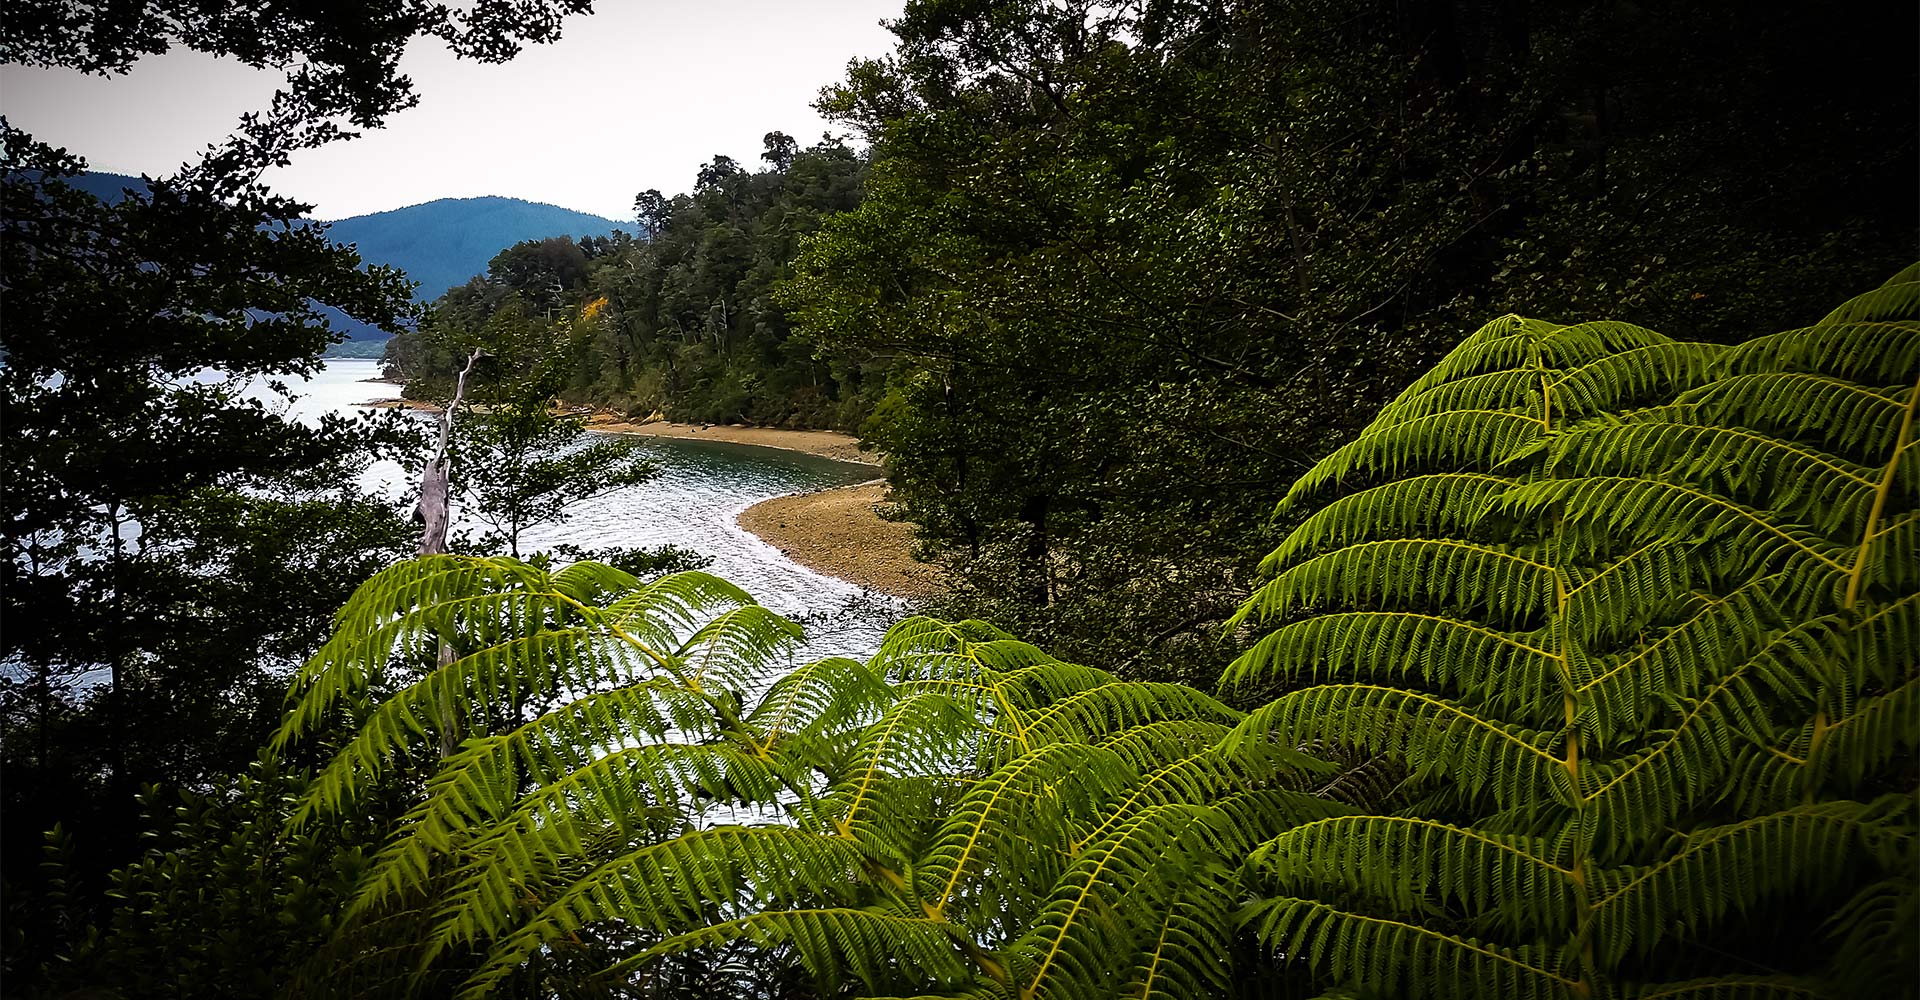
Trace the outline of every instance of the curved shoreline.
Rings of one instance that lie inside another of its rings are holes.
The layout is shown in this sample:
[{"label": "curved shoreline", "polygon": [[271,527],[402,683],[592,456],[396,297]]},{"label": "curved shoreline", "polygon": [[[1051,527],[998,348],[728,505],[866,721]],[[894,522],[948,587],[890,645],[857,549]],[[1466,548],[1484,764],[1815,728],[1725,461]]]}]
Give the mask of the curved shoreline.
[{"label": "curved shoreline", "polygon": [[[737,525],[780,551],[783,556],[812,571],[880,593],[909,600],[928,598],[944,591],[937,568],[913,559],[914,528],[910,523],[886,520],[877,513],[887,494],[884,480],[876,479],[862,483],[812,492],[783,495],[755,502],[734,518]],[[877,456],[861,450],[857,438],[840,432],[726,425],[699,425],[662,421],[634,424],[603,416],[588,420],[590,431],[658,438],[716,441],[781,449],[838,461],[878,467]]]},{"label": "curved shoreline", "polygon": [[878,466],[878,459],[870,452],[861,451],[859,438],[841,432],[821,430],[804,430],[736,425],[703,425],[658,421],[637,424],[619,420],[606,415],[598,415],[588,420],[587,429],[597,432],[648,437],[716,441],[782,449],[855,464]]},{"label": "curved shoreline", "polygon": [[[933,596],[944,591],[937,568],[912,559],[913,525],[881,518],[875,509],[886,500],[885,482],[877,479],[851,486],[774,497],[751,504],[734,519],[738,526],[780,551],[789,560],[808,569],[883,594],[910,600]],[[593,432],[643,437],[714,441],[779,449],[837,461],[878,467],[875,454],[861,451],[857,437],[839,432],[725,425],[703,425],[658,421],[634,424],[604,413],[588,419],[587,428]],[[400,399],[379,399],[361,405],[376,408],[404,408],[438,412],[434,404]]]},{"label": "curved shoreline", "polygon": [[881,518],[877,508],[885,502],[887,486],[881,479],[848,486],[771,498],[748,506],[735,521],[803,567],[877,592],[911,600],[932,597],[944,590],[937,568],[912,559],[913,525]]},{"label": "curved shoreline", "polygon": [[[858,437],[837,431],[764,427],[733,424],[729,425],[690,424],[667,421],[627,422],[604,412],[590,416],[585,425],[589,431],[642,437],[717,441],[786,450],[853,464],[879,466],[879,460],[874,454],[862,450]],[[442,407],[431,402],[401,398],[376,398],[358,405],[370,409],[406,409],[437,414]]]}]

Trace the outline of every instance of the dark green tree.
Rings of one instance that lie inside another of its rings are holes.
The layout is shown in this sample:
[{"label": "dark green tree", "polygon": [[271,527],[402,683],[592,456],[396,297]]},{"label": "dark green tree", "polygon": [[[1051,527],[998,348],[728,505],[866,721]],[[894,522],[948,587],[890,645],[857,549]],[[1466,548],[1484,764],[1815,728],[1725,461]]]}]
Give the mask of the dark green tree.
[{"label": "dark green tree", "polygon": [[581,417],[555,415],[544,401],[496,405],[486,411],[466,415],[456,425],[453,478],[456,494],[466,501],[466,513],[488,525],[504,542],[509,555],[519,557],[521,532],[534,525],[565,522],[570,506],[652,478],[660,472],[632,439],[588,435]]},{"label": "dark green tree", "polygon": [[829,142],[805,149],[794,148],[786,165],[751,174],[722,157],[702,168],[695,192],[668,200],[651,189],[635,198],[645,240],[616,235],[584,251],[585,282],[522,280],[508,262],[539,258],[531,243],[497,257],[488,275],[444,295],[419,333],[396,336],[387,349],[388,364],[409,380],[409,396],[441,397],[462,352],[433,345],[458,330],[477,335],[498,315],[537,305],[536,289],[562,286],[567,310],[553,309],[554,322],[564,327],[561,352],[570,371],[560,394],[570,402],[615,408],[639,419],[660,412],[675,419],[846,428],[856,424],[865,411],[866,368],[820,357],[814,344],[794,337],[785,309],[774,297],[803,238],[827,217],[858,205],[865,168],[860,158],[841,144]]},{"label": "dark green tree", "polygon": [[[1085,660],[1203,681],[1235,652],[1215,640],[1271,540],[1268,499],[1343,440],[1476,314],[1598,312],[1705,339],[1734,340],[1787,318],[1813,319],[1826,302],[1903,264],[1915,242],[1915,59],[1906,43],[1915,16],[1856,5],[1533,5],[1322,0],[1301,4],[1076,3],[1033,0],[915,0],[894,23],[896,53],[856,64],[821,107],[870,141],[873,163],[860,209],[828,220],[806,244],[781,299],[801,334],[839,364],[892,372],[864,433],[888,454],[895,496],[966,587],[962,606]],[[1808,60],[1860,69],[1807,79]],[[1858,28],[1893,16],[1899,28],[1867,37]],[[1113,634],[1152,637],[1146,647],[1111,645]]]},{"label": "dark green tree", "polygon": [[[634,440],[587,433],[584,415],[558,413],[556,396],[567,382],[569,359],[564,352],[566,326],[529,313],[520,288],[506,287],[517,281],[533,291],[554,276],[546,262],[586,262],[578,246],[564,239],[524,242],[496,257],[488,278],[448,293],[417,335],[407,340],[389,357],[406,357],[417,374],[407,391],[444,407],[453,404],[453,376],[480,352],[467,380],[450,441],[452,495],[461,501],[462,513],[487,525],[493,534],[469,543],[489,552],[503,549],[519,558],[521,533],[530,526],[565,521],[570,506],[652,478],[659,471]],[[573,320],[575,324],[592,324],[600,310],[597,306]],[[648,554],[600,553],[618,559],[648,559]],[[489,315],[474,301],[498,303]]]},{"label": "dark green tree", "polygon": [[636,196],[634,206],[636,218],[649,240],[654,239],[665,225],[670,217],[670,208],[668,202],[658,189],[649,189]]},{"label": "dark green tree", "polygon": [[736,161],[724,155],[716,155],[706,164],[702,165],[697,175],[696,190],[720,187],[729,179],[741,174],[741,169]]},{"label": "dark green tree", "polygon": [[[333,599],[409,548],[400,514],[351,487],[361,464],[412,440],[402,424],[294,423],[261,400],[286,396],[338,336],[325,325],[323,306],[392,330],[411,309],[405,278],[385,268],[362,269],[353,250],[331,245],[300,203],[271,194],[258,179],[297,152],[373,127],[415,100],[397,60],[410,38],[437,37],[463,57],[502,62],[526,43],[556,38],[562,16],[586,9],[583,0],[441,5],[401,0],[323,9],[276,3],[236,7],[165,1],[133,5],[11,4],[0,17],[0,57],[10,63],[104,74],[130,71],[139,58],[182,47],[288,73],[273,101],[171,176],[146,179],[147,194],[107,204],[65,183],[85,162],[0,124],[0,307],[7,317],[0,335],[0,423],[8,430],[0,492],[5,514],[0,584],[6,600],[0,656],[10,664],[0,698],[5,817],[0,854],[10,900],[31,889],[39,833],[61,820],[72,841],[82,910],[97,904],[102,866],[129,856],[141,782],[210,785],[241,768],[284,691],[285,673],[329,627]],[[32,988],[23,956],[52,954],[59,924],[16,915],[5,959],[9,991]]]},{"label": "dark green tree", "polygon": [[329,598],[407,550],[399,516],[352,485],[368,458],[411,441],[402,424],[294,423],[261,402],[293,391],[283,381],[311,374],[334,335],[317,316],[319,302],[388,325],[407,304],[407,284],[386,269],[359,270],[356,256],[298,220],[302,207],[203,166],[152,184],[152,195],[107,205],[61,180],[79,164],[9,129],[4,180],[5,368],[0,370],[0,419],[8,427],[4,482],[6,558],[0,563],[8,623],[0,648],[20,669],[4,687],[9,858],[32,849],[15,840],[64,817],[83,846],[124,822],[85,823],[79,813],[122,813],[140,781],[196,782],[244,765],[252,737],[278,701],[271,669],[299,658],[327,627]]},{"label": "dark green tree", "polygon": [[766,134],[763,138],[763,152],[760,158],[765,161],[776,171],[785,172],[790,168],[799,150],[798,142],[783,132],[774,131]]},{"label": "dark green tree", "polygon": [[559,308],[584,285],[588,271],[588,256],[579,241],[566,237],[552,237],[544,239],[524,241],[502,251],[488,262],[488,276],[496,286],[517,295],[534,309],[551,311]]}]

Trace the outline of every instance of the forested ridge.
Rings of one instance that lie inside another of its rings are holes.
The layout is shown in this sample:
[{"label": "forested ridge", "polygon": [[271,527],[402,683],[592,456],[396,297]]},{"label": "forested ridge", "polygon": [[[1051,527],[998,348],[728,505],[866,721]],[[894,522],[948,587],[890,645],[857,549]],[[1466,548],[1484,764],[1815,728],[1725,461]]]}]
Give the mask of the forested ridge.
[{"label": "forested ridge", "polygon": [[798,337],[774,291],[789,275],[797,247],[825,218],[857,206],[867,165],[837,141],[804,148],[777,131],[764,136],[763,170],[754,171],[720,155],[701,168],[693,193],[668,198],[651,189],[636,198],[637,236],[618,231],[608,238],[530,240],[504,250],[491,261],[487,271],[439,298],[419,332],[396,336],[384,356],[391,372],[408,381],[408,396],[443,399],[464,345],[535,341],[566,373],[561,395],[568,402],[604,408],[638,420],[657,414],[683,421],[857,429],[870,403],[862,397],[867,368],[817,358],[815,345]]},{"label": "forested ridge", "polygon": [[[85,164],[4,126],[6,622],[0,687],[7,992],[29,996],[1194,997],[1734,1000],[1920,995],[1920,143],[1920,13],[1869,5],[910,0],[885,57],[855,60],[817,99],[844,139],[765,134],[758,164],[714,156],[683,194],[638,193],[631,232],[522,241],[429,305],[385,357],[413,397],[447,402],[413,509],[350,485],[368,460],[428,455],[417,426],[398,419],[297,425],[196,372],[298,377],[327,345],[323,308],[387,326],[416,312],[401,274],[361,263],[258,182],[267,167],[410,105],[397,54],[420,37],[490,62],[574,30],[585,2],[453,5],[385,0],[353,15],[161,2],[116,15],[27,2],[0,22],[8,61],[111,73],[174,45],[292,70],[274,105],[140,200],[107,204],[61,181]],[[905,611],[872,657],[792,662],[805,631],[680,552],[521,552],[521,529],[659,472],[624,439],[583,440],[582,406],[642,419],[847,429],[881,454],[892,499],[951,592]],[[447,539],[447,496],[473,503],[497,534]]]}]

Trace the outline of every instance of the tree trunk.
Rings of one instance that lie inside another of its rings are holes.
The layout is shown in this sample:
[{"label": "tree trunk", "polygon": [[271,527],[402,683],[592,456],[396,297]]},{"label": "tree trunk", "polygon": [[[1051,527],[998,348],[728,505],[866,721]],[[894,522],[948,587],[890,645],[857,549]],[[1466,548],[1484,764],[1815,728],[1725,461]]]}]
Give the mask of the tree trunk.
[{"label": "tree trunk", "polygon": [[475,349],[457,378],[455,393],[440,417],[436,447],[423,472],[420,499],[416,508],[416,518],[422,522],[423,530],[417,551],[419,555],[445,554],[450,517],[449,449],[454,412],[463,402],[467,378],[477,361],[486,354],[482,349]]},{"label": "tree trunk", "polygon": [[[455,394],[441,414],[435,451],[429,460],[423,473],[420,498],[415,514],[424,524],[418,550],[420,556],[445,554],[450,518],[449,448],[454,413],[463,401],[467,377],[485,352],[475,348],[457,379]],[[443,689],[438,707],[440,727],[439,740],[441,759],[450,757],[459,744],[458,725],[449,694]],[[443,669],[451,665],[455,658],[452,646],[443,640],[438,647],[437,668]]]}]

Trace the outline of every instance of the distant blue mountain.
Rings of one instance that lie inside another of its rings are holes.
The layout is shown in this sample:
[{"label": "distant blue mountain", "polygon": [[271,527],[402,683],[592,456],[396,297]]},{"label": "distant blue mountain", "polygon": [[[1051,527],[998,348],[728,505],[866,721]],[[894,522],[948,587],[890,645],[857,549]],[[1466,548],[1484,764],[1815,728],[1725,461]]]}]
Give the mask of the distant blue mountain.
[{"label": "distant blue mountain", "polygon": [[84,190],[111,204],[121,201],[127,188],[144,195],[147,189],[145,182],[138,177],[102,172],[90,172],[67,178],[66,184]]},{"label": "distant blue mountain", "polygon": [[[356,245],[364,263],[396,266],[419,284],[415,298],[428,302],[485,270],[489,260],[503,249],[525,240],[559,236],[607,236],[621,224],[611,219],[546,204],[501,196],[441,199],[398,209],[343,219],[329,223],[329,237],[336,243]],[[124,189],[146,191],[140,178],[94,171],[71,179],[67,182],[111,202],[120,200]],[[353,339],[384,339],[388,334],[329,309],[330,323]]]},{"label": "distant blue mountain", "polygon": [[427,302],[486,270],[487,262],[500,251],[521,241],[557,236],[581,237],[610,235],[619,225],[614,220],[557,206],[505,197],[441,199],[414,206],[334,221],[328,229],[333,242],[356,245],[364,261],[398,266],[420,285],[416,297]]}]

